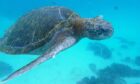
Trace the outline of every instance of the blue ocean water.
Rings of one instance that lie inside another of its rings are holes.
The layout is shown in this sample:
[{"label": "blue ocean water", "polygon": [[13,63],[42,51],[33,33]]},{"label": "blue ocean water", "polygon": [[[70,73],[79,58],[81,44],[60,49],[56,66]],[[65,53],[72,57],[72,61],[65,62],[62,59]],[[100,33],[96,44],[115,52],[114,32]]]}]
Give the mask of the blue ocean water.
[{"label": "blue ocean water", "polygon": [[[140,28],[140,0],[66,0],[68,1],[62,0],[5,0],[0,0],[0,37],[2,37],[7,29],[13,24],[14,24],[19,17],[33,9],[46,6],[63,6],[71,9],[77,13],[84,18],[95,17],[98,15],[104,16],[104,18],[112,23],[114,28],[114,33],[112,37],[108,39],[102,40],[100,41],[90,40],[86,38],[82,39],[79,43],[57,55],[56,58],[50,60],[15,78],[7,82],[6,84],[64,84],[140,84],[140,51],[139,53],[140,47],[140,34],[139,36]],[[23,66],[27,64],[31,61],[38,57],[34,55],[14,55],[6,54],[0,51],[0,79],[2,79]]]}]

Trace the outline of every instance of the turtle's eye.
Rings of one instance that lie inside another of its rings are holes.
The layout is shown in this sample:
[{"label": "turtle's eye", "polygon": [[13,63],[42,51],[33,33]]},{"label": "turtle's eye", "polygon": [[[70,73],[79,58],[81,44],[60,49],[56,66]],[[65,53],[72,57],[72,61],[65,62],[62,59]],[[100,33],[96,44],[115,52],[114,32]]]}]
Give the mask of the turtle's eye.
[{"label": "turtle's eye", "polygon": [[96,31],[97,36],[98,35],[101,35],[102,34],[104,30],[102,29],[100,29]]}]

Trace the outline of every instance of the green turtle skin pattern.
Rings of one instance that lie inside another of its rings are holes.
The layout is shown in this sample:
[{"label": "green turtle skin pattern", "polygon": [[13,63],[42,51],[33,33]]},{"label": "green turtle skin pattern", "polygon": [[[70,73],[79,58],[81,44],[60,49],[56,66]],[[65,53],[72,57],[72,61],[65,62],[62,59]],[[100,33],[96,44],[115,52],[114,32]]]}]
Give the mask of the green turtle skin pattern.
[{"label": "green turtle skin pattern", "polygon": [[38,9],[28,13],[20,18],[16,23],[16,24],[11,27],[7,32],[3,39],[3,45],[1,50],[7,53],[16,54],[18,54],[27,53],[40,47],[44,45],[51,40],[53,36],[56,32],[60,30],[60,28],[59,27],[55,27],[59,24],[63,29],[63,23],[61,26],[61,23],[67,21],[69,19],[71,19],[79,17],[78,15],[69,9],[62,7],[58,7],[53,6],[55,7],[46,7]]}]

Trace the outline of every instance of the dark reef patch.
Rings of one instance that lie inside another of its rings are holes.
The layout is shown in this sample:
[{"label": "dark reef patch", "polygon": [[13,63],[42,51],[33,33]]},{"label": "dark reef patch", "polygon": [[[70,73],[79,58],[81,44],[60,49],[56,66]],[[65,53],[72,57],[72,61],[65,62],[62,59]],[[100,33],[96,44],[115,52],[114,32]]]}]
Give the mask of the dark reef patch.
[{"label": "dark reef patch", "polygon": [[93,75],[92,77],[88,78],[90,77],[85,77],[81,80],[76,83],[77,84],[96,84],[95,81],[96,83],[96,79]]},{"label": "dark reef patch", "polygon": [[138,57],[135,57],[134,63],[138,66],[140,66],[140,56],[136,56]]},{"label": "dark reef patch", "polygon": [[89,63],[89,69],[93,72],[97,71],[96,70],[96,65],[91,63],[90,65]]},{"label": "dark reef patch", "polygon": [[137,44],[133,41],[131,41],[123,37],[116,37],[116,39],[118,39],[121,43],[126,44],[133,45]]},{"label": "dark reef patch", "polygon": [[124,77],[130,77],[128,78],[133,77],[140,77],[140,70],[134,69],[133,69],[127,65],[114,63],[112,65],[108,66],[105,68],[98,71],[97,76],[97,77],[92,76],[90,77],[86,77],[77,82],[77,84],[127,84],[125,80],[124,81]]},{"label": "dark reef patch", "polygon": [[126,57],[120,61],[127,63],[132,63],[133,61],[133,59],[128,56],[129,57]]},{"label": "dark reef patch", "polygon": [[105,45],[101,43],[90,43],[88,44],[88,48],[90,51],[94,51],[92,52],[97,56],[101,57],[105,59],[108,59],[112,57],[112,53],[110,49]]},{"label": "dark reef patch", "polygon": [[117,77],[116,78],[109,76],[111,75],[107,75],[105,76],[100,76],[96,78],[97,77],[92,76],[88,78],[89,77],[86,77],[76,83],[77,84],[127,84],[125,80],[121,78]]},{"label": "dark reef patch", "polygon": [[99,70],[99,75],[101,75],[105,76],[109,74],[109,75],[117,77],[140,77],[140,70],[134,69],[133,69],[127,65],[122,64],[118,64],[114,63],[112,65],[105,68],[106,69]]},{"label": "dark reef patch", "polygon": [[130,47],[134,46],[136,43],[133,41],[127,39],[123,37],[115,37],[115,39],[119,40],[121,44],[120,47],[123,49],[128,49]]},{"label": "dark reef patch", "polygon": [[13,70],[13,68],[8,64],[4,62],[0,62],[0,78],[4,77],[5,76],[8,74],[10,74]]}]

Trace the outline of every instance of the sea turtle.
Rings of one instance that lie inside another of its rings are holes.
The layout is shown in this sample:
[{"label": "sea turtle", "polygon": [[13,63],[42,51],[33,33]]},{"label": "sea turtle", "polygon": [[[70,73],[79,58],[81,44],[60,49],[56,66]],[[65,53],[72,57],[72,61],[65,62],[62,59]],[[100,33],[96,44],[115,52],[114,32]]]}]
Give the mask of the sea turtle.
[{"label": "sea turtle", "polygon": [[40,56],[35,60],[18,70],[13,73],[5,79],[2,81],[6,81],[15,77],[29,70],[35,66],[51,58],[52,58],[61,51],[66,49],[77,43],[80,39],[86,37],[90,39],[97,40],[99,40],[107,38],[111,36],[112,36],[113,31],[112,26],[111,24],[100,17],[90,18],[82,18],[77,14],[68,8],[56,6],[49,6],[51,7],[46,7],[35,9],[21,17],[6,33],[3,38],[0,39],[0,51],[11,54],[43,54]]}]

